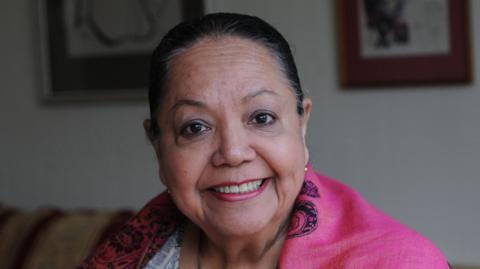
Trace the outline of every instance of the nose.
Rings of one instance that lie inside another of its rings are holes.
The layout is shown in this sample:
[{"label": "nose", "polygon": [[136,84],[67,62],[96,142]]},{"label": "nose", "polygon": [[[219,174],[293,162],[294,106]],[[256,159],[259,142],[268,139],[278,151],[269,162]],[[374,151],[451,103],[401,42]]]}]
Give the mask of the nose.
[{"label": "nose", "polygon": [[217,148],[212,157],[212,162],[214,166],[229,166],[234,167],[250,161],[254,160],[256,156],[256,153],[251,143],[251,138],[243,128],[239,126],[237,127],[230,125],[225,127],[218,131],[218,141]]}]

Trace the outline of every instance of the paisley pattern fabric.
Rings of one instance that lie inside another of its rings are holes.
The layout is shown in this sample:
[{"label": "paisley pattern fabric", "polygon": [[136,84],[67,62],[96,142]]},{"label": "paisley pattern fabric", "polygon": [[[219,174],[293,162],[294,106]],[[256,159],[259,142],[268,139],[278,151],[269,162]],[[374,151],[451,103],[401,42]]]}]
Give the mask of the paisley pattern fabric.
[{"label": "paisley pattern fabric", "polygon": [[[399,223],[372,206],[353,189],[337,181],[314,172],[310,164],[304,178],[304,183],[295,203],[287,238],[284,244],[279,262],[279,268],[313,268],[346,269],[378,268],[397,269],[429,268],[448,269],[449,265],[443,255],[430,241],[414,231]],[[162,248],[166,242],[184,222],[185,218],[176,208],[168,193],[163,193],[152,200],[136,216],[126,223],[122,230],[103,243],[79,268],[85,269],[96,268],[144,268]]]},{"label": "paisley pattern fabric", "polygon": [[184,222],[184,217],[176,208],[167,193],[162,193],[151,201],[135,216],[131,219],[115,234],[109,238],[94,251],[79,268],[99,269],[126,268],[130,269],[143,268],[159,250],[180,224]]},{"label": "paisley pattern fabric", "polygon": [[183,242],[184,234],[184,225],[180,225],[177,229],[173,235],[171,235],[161,248],[155,255],[148,263],[143,269],[178,269],[179,267],[181,246]]}]

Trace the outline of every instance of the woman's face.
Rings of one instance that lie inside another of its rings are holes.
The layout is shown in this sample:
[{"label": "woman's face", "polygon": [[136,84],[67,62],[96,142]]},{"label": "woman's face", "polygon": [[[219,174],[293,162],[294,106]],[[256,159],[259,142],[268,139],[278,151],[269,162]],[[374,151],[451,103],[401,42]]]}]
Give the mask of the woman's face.
[{"label": "woman's face", "polygon": [[304,101],[305,114],[302,118],[296,111],[296,98],[278,64],[266,48],[250,40],[235,37],[202,40],[174,57],[171,62],[166,95],[159,112],[158,123],[161,131],[158,139],[154,143],[159,161],[160,177],[169,190],[178,208],[205,232],[212,236],[239,236],[252,235],[278,226],[286,220],[303,181],[304,168],[308,160],[308,154],[305,144],[304,135],[311,104],[308,99]]}]

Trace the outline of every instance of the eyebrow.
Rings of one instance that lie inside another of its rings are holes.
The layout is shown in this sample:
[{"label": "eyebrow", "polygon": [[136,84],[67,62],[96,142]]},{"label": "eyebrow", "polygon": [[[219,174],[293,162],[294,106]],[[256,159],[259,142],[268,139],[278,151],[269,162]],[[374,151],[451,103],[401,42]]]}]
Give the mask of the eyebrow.
[{"label": "eyebrow", "polygon": [[276,97],[280,97],[280,95],[274,91],[263,88],[259,90],[248,94],[246,96],[242,98],[242,102],[245,103],[254,98],[261,95],[266,94],[271,95]]},{"label": "eyebrow", "polygon": [[180,106],[186,105],[204,108],[208,106],[204,103],[196,100],[188,99],[182,99],[178,101],[169,109],[170,114],[176,111]]},{"label": "eyebrow", "polygon": [[[185,105],[197,107],[202,108],[206,108],[207,106],[206,104],[200,101],[189,99],[182,99],[178,101],[169,109],[170,114],[171,113],[175,112],[178,108]],[[248,94],[242,98],[242,103],[245,103],[254,98],[261,95],[266,94],[271,95],[276,97],[280,97],[280,95],[273,91],[262,88],[262,89],[259,90]]]}]

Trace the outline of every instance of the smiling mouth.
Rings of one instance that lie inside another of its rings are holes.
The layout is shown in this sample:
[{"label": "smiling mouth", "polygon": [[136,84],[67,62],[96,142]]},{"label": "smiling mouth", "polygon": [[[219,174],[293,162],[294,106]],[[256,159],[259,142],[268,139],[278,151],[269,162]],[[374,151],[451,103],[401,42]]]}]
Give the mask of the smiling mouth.
[{"label": "smiling mouth", "polygon": [[247,193],[254,192],[260,189],[261,187],[268,178],[263,178],[261,179],[255,180],[247,182],[241,184],[237,184],[227,185],[216,187],[211,188],[211,190],[217,193],[228,194],[243,194]]}]

